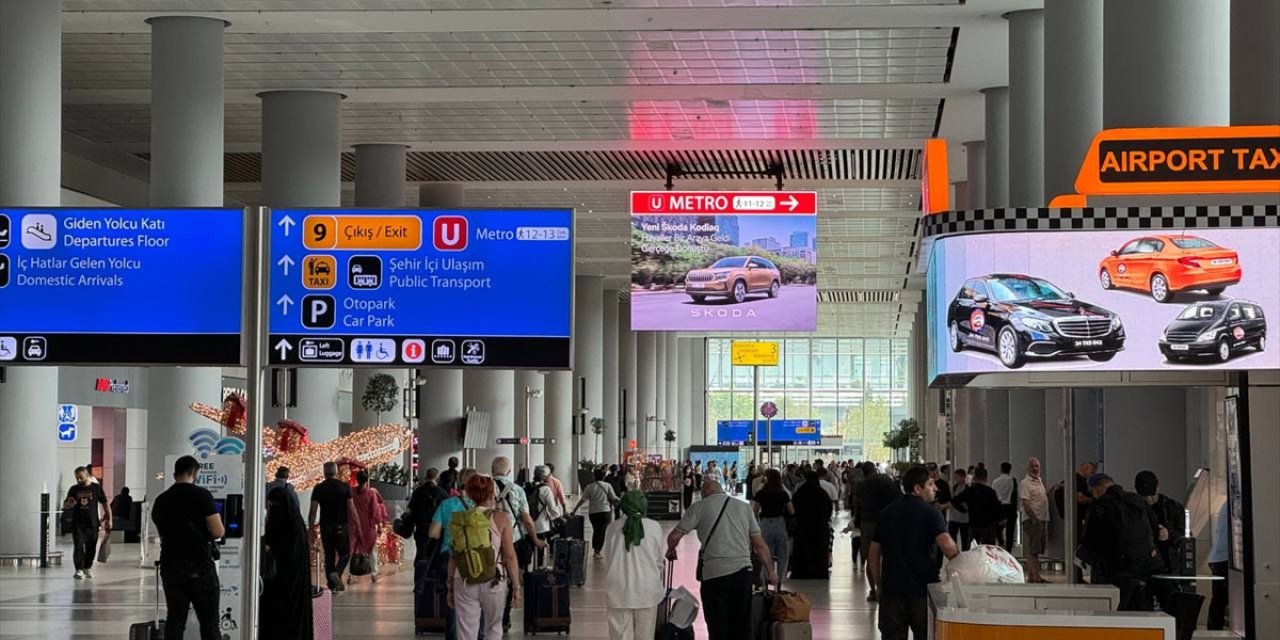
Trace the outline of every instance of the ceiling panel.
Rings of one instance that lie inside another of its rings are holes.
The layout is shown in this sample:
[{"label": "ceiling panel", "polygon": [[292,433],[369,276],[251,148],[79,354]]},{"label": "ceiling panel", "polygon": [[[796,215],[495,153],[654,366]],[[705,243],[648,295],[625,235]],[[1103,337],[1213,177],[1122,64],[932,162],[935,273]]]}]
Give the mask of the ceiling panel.
[{"label": "ceiling panel", "polygon": [[63,0],[64,11],[168,11],[215,12],[238,11],[386,11],[531,9],[648,8],[741,7],[868,6],[901,5],[935,5],[958,4],[963,0]]}]

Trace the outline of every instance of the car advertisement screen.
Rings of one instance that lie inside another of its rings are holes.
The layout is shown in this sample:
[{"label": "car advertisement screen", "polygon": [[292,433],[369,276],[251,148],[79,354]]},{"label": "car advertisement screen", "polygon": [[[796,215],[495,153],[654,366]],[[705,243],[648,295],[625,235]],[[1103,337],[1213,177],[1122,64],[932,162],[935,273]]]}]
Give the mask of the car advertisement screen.
[{"label": "car advertisement screen", "polygon": [[381,210],[276,210],[272,212],[269,347],[271,364],[316,367],[411,365],[416,367],[562,369],[571,367],[574,237],[574,215],[571,209]]},{"label": "car advertisement screen", "polygon": [[[805,420],[789,419],[772,421],[772,440],[775,445],[793,445],[816,446],[821,444],[821,420]],[[717,440],[720,445],[743,446],[750,444],[750,420],[717,421]],[[762,444],[767,443],[769,438],[769,425],[767,420],[758,420],[756,424],[758,441]]]},{"label": "car advertisement screen", "polygon": [[242,209],[0,208],[0,366],[114,363],[148,365],[239,365],[241,358],[244,213]]},{"label": "car advertisement screen", "polygon": [[816,215],[809,213],[710,215],[633,214],[631,312],[633,331],[815,331],[817,327],[817,266]]},{"label": "car advertisement screen", "polygon": [[1264,369],[1280,367],[1280,351],[1268,346],[1268,325],[1280,319],[1280,228],[1216,229],[999,233],[946,237],[934,241],[928,272],[931,379],[947,374],[970,374],[1012,371]]}]

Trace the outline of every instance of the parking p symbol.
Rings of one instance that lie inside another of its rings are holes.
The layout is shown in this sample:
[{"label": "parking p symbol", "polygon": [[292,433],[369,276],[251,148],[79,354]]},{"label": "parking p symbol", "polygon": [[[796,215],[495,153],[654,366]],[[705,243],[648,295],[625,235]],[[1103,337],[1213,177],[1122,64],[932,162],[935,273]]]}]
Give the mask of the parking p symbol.
[{"label": "parking p symbol", "polygon": [[325,329],[333,327],[335,323],[336,309],[335,300],[332,296],[324,295],[308,295],[303,297],[302,304],[302,320],[303,326],[309,329]]}]

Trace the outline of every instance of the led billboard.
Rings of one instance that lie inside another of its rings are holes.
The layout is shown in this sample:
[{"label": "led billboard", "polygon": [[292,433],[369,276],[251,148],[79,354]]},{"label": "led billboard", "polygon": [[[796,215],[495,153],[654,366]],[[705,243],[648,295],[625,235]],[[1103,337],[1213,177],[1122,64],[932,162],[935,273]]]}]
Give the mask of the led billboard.
[{"label": "led billboard", "polygon": [[1280,367],[1280,352],[1268,347],[1268,326],[1280,316],[1280,228],[1230,229],[1214,228],[1187,230],[1012,232],[943,237],[934,241],[928,269],[930,377],[1025,370],[1034,371],[1094,370],[1113,371],[1235,369],[1272,369]]}]

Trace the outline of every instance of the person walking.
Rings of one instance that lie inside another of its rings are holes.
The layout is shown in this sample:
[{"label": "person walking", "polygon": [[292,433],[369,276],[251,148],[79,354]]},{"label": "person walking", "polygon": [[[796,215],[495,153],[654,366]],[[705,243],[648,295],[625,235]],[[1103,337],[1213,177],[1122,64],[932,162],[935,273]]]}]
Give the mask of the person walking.
[{"label": "person walking", "polygon": [[710,481],[715,482],[719,485],[724,486],[724,477],[715,460],[708,461],[706,469],[703,476],[703,483]]},{"label": "person walking", "polygon": [[259,600],[259,609],[266,614],[260,617],[259,635],[263,638],[277,638],[283,640],[313,640],[313,613],[311,587],[309,548],[306,535],[306,528],[295,502],[290,502],[289,494],[284,488],[276,487],[269,492],[266,499],[267,509],[263,540],[264,558],[269,555],[275,571],[270,575],[264,575]]},{"label": "person walking", "polygon": [[856,528],[860,530],[859,552],[866,563],[866,570],[870,585],[870,591],[866,601],[873,602],[878,600],[878,588],[875,581],[870,580],[870,550],[881,513],[889,505],[897,501],[902,495],[901,485],[886,474],[879,472],[874,463],[867,461],[863,463],[864,480],[861,485],[861,494],[859,498],[861,508],[856,520],[845,529],[845,533],[850,533]]},{"label": "person walking", "polygon": [[1160,571],[1162,564],[1156,542],[1168,539],[1168,531],[1160,527],[1155,514],[1145,500],[1133,493],[1125,491],[1105,473],[1096,473],[1087,482],[1092,498],[1082,544],[1093,565],[1090,582],[1094,584],[1110,583],[1120,591],[1120,601],[1117,611],[1152,611],[1150,585],[1151,577]]},{"label": "person walking", "polygon": [[692,505],[694,493],[697,488],[695,484],[695,474],[693,466],[690,462],[686,461],[682,470],[682,489],[683,507],[687,509]]},{"label": "person walking", "polygon": [[70,522],[74,545],[73,558],[76,580],[94,578],[92,568],[96,559],[99,531],[111,532],[112,511],[105,493],[100,484],[96,482],[85,467],[78,467],[75,471],[76,483],[69,488],[63,506],[65,511],[70,511]]},{"label": "person walking", "polygon": [[548,482],[550,476],[549,469],[546,465],[540,465],[534,469],[533,482],[526,488],[530,512],[534,520],[536,535],[544,543],[539,549],[536,561],[539,566],[543,565],[546,542],[552,538],[559,523],[564,516],[564,512],[555,497],[554,490]]},{"label": "person walking", "polygon": [[562,481],[555,475],[555,467],[553,463],[548,462],[544,464],[545,469],[543,482],[550,487],[553,493],[555,503],[558,505],[561,516],[567,511],[567,500]]},{"label": "person walking", "polygon": [[1028,575],[1028,583],[1048,583],[1040,574],[1039,556],[1044,553],[1047,542],[1047,531],[1049,519],[1049,505],[1047,491],[1041,477],[1041,463],[1036,457],[1028,458],[1025,476],[1018,486],[1018,491],[1022,513],[1022,529],[1024,562]]},{"label": "person walking", "polygon": [[570,513],[575,515],[584,503],[588,503],[588,517],[592,527],[592,544],[594,559],[601,559],[604,545],[606,531],[613,518],[613,508],[621,501],[610,485],[605,481],[605,469],[598,468],[593,471],[595,481],[584,489],[581,497]]},{"label": "person walking", "polygon": [[954,473],[953,478],[951,498],[949,502],[951,506],[947,511],[947,518],[950,536],[959,544],[960,551],[968,550],[971,540],[969,516],[965,511],[954,508],[955,502],[969,489],[967,473],[963,467],[957,467]]},{"label": "person walking", "polygon": [[[376,545],[382,525],[386,520],[387,510],[384,499],[376,488],[370,487],[368,471],[361,470],[356,475],[357,487],[352,490],[352,511],[354,515],[349,528],[354,533],[350,537],[350,552],[352,556],[359,554],[368,557],[371,582],[376,582],[381,578],[378,568]],[[348,575],[348,584],[353,583],[355,576]]]},{"label": "person walking", "polygon": [[1001,508],[1000,522],[996,532],[999,545],[1011,553],[1016,542],[1016,528],[1018,517],[1017,480],[1011,475],[1012,464],[1006,461],[1000,464],[1001,474],[991,484],[991,488],[995,491],[1000,502]]},{"label": "person walking", "polygon": [[974,473],[973,482],[965,490],[954,495],[952,503],[954,510],[965,513],[969,520],[969,532],[973,541],[980,545],[996,545],[999,524],[1002,517],[1001,504],[995,490],[987,485],[988,473],[986,467],[977,467]]},{"label": "person walking", "polygon": [[833,501],[815,470],[805,471],[805,481],[796,492],[792,501],[796,519],[795,542],[790,564],[791,576],[795,579],[828,579],[830,569],[831,519],[833,512]]},{"label": "person walking", "polygon": [[761,534],[776,565],[776,573],[780,580],[787,577],[791,548],[787,521],[795,516],[795,507],[788,492],[784,488],[780,472],[775,469],[767,469],[764,473],[765,482],[762,488],[754,493],[752,504],[754,511],[759,519]]},{"label": "person walking", "polygon": [[462,481],[459,470],[460,460],[456,457],[450,457],[447,461],[447,469],[443,472],[439,474],[438,485],[451,497],[458,496]]},{"label": "person walking", "polygon": [[[475,507],[474,502],[464,494],[450,497],[440,504],[433,515],[428,534],[429,538],[436,541],[437,551],[431,571],[431,575],[440,577],[448,582],[449,568],[452,558],[452,541],[450,527],[454,515]],[[452,601],[449,601],[445,613],[446,625],[445,640],[458,640],[457,613]],[[458,480],[464,487],[477,472],[473,469],[467,468],[458,472]]]},{"label": "person walking", "polygon": [[308,521],[309,530],[315,530],[317,523],[317,512],[319,512],[319,528],[324,557],[324,564],[328,586],[331,591],[340,592],[344,590],[342,577],[350,558],[351,525],[360,528],[360,520],[354,506],[351,486],[337,478],[337,463],[327,461],[323,467],[324,480],[312,491]]},{"label": "person walking", "polygon": [[439,506],[451,496],[437,484],[439,472],[435,467],[426,469],[423,475],[423,482],[412,492],[407,508],[408,513],[401,516],[412,520],[414,527],[413,535],[416,549],[416,562],[426,561],[431,558],[432,548],[432,539],[429,535],[432,521]]},{"label": "person walking", "polygon": [[917,639],[927,638],[928,615],[927,596],[928,585],[939,581],[938,560],[939,553],[949,559],[959,553],[941,514],[933,505],[935,486],[925,467],[915,466],[903,474],[902,485],[906,492],[903,497],[885,508],[879,515],[868,558],[868,568],[872,583],[879,591],[879,628],[882,640],[907,640],[909,631]]},{"label": "person walking", "polygon": [[615,640],[648,640],[654,637],[658,607],[664,597],[662,531],[660,523],[646,517],[648,506],[647,495],[640,491],[630,491],[623,495],[620,504],[624,518],[607,526],[604,545],[606,598],[609,626],[609,637]]},{"label": "person walking", "polygon": [[182,456],[175,461],[173,472],[173,485],[156,497],[151,514],[160,538],[160,576],[167,608],[164,638],[183,638],[189,610],[194,609],[199,626],[201,640],[220,640],[218,608],[219,604],[220,586],[215,563],[215,542],[226,534],[210,491],[193,484],[200,465],[193,456]]},{"label": "person walking", "polygon": [[770,583],[776,584],[779,580],[770,551],[761,534],[760,527],[748,503],[731,498],[715,480],[705,480],[700,490],[703,498],[686,511],[667,539],[667,560],[678,560],[678,545],[686,534],[696,531],[701,542],[697,575],[701,584],[700,594],[709,640],[735,640],[751,637],[749,609],[753,581],[751,555],[753,550],[763,563]]},{"label": "person walking", "polygon": [[[535,522],[530,514],[526,491],[509,477],[511,465],[510,459],[504,456],[498,456],[491,462],[491,471],[497,494],[495,498],[496,508],[507,514],[513,523],[513,546],[516,552],[518,569],[522,573],[530,567],[535,550],[546,548],[546,543],[538,538]],[[506,633],[511,628],[510,614],[512,606],[512,592],[508,590],[508,598],[503,615],[503,629]]]},{"label": "person walking", "polygon": [[[510,590],[512,607],[522,607],[521,576],[513,543],[513,522],[509,516],[496,508],[495,484],[492,478],[477,474],[470,477],[464,486],[464,494],[474,506],[465,512],[455,513],[449,528],[455,530],[451,537],[453,548],[448,567],[448,601],[456,611],[458,637],[466,639],[499,640],[503,637],[502,615]],[[479,556],[482,570],[485,563],[492,562],[493,577],[482,580],[460,569],[458,560],[462,552],[473,558]],[[459,530],[469,533],[474,522],[487,523],[488,545],[478,544],[468,536],[459,537]]]},{"label": "person walking", "polygon": [[285,493],[286,499],[293,508],[301,515],[300,503],[296,490],[289,481],[291,472],[289,468],[285,466],[281,466],[276,469],[274,476],[274,480],[265,485],[265,491],[264,495],[268,495],[277,488],[282,489]]},{"label": "person walking", "polygon": [[[1136,473],[1134,485],[1135,493],[1142,498],[1151,508],[1155,516],[1158,527],[1156,545],[1162,565],[1159,573],[1167,575],[1178,575],[1182,569],[1177,554],[1178,545],[1186,538],[1186,509],[1183,504],[1159,492],[1159,480],[1155,473],[1149,470],[1144,470]],[[1168,600],[1169,596],[1180,589],[1180,585],[1173,581],[1157,579],[1151,583],[1151,590],[1162,611],[1171,612],[1172,606]]]}]

